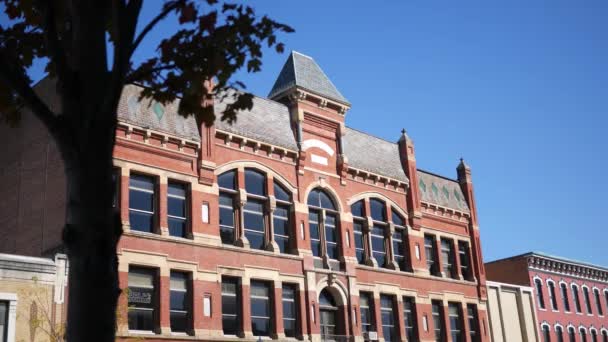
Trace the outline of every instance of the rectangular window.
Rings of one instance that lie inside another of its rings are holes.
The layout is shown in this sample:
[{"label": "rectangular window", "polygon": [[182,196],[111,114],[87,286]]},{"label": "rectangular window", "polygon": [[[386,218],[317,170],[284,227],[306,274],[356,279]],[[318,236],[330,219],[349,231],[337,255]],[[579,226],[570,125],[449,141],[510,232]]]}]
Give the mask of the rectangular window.
[{"label": "rectangular window", "polygon": [[425,243],[425,255],[426,259],[427,267],[431,275],[437,275],[438,270],[435,259],[435,237],[431,235],[425,235],[424,239]]},{"label": "rectangular window", "polygon": [[328,258],[333,259],[338,259],[338,237],[336,220],[336,216],[330,214],[326,214],[324,225],[325,231],[326,244],[327,254]]},{"label": "rectangular window", "polygon": [[[112,174],[112,184],[114,191],[112,199],[112,207],[116,209],[119,209],[120,187],[121,174],[119,168],[114,168]],[[0,341],[4,341],[1,338]]]},{"label": "rectangular window", "polygon": [[251,314],[252,332],[254,336],[270,336],[271,328],[270,319],[271,315],[270,302],[270,287],[268,283],[259,281],[251,281],[251,294],[250,298],[251,302]]},{"label": "rectangular window", "polygon": [[563,303],[564,309],[567,312],[571,311],[570,310],[569,302],[568,299],[568,295],[567,286],[565,283],[561,283],[560,286]]},{"label": "rectangular window", "polygon": [[137,267],[130,267],[128,275],[128,326],[130,330],[145,331],[153,331],[155,327],[157,304],[157,298],[155,290],[156,286],[156,270]]},{"label": "rectangular window", "polygon": [[321,257],[321,251],[320,228],[320,217],[319,212],[310,210],[309,215],[309,227],[311,243],[311,247],[313,255],[317,257]]},{"label": "rectangular window", "polygon": [[446,338],[444,327],[444,318],[443,307],[441,301],[432,300],[432,312],[433,322],[435,341],[438,342],[445,342]]},{"label": "rectangular window", "polygon": [[365,333],[375,330],[373,326],[373,306],[371,296],[371,294],[362,292],[360,294],[360,311],[362,332]]},{"label": "rectangular window", "polygon": [[392,236],[393,240],[393,249],[394,257],[395,261],[399,267],[399,269],[403,271],[407,270],[405,259],[405,233],[403,229],[398,229],[396,228]]},{"label": "rectangular window", "polygon": [[129,213],[130,229],[135,231],[148,232],[153,232],[155,225],[155,209],[156,205],[155,192],[155,181],[153,177],[134,174],[130,175],[129,190]]},{"label": "rectangular window", "polygon": [[281,253],[291,253],[290,238],[290,231],[291,227],[290,220],[290,207],[287,205],[277,204],[277,205],[273,213],[274,239],[278,246]]},{"label": "rectangular window", "polygon": [[480,341],[480,335],[478,323],[478,316],[477,309],[476,305],[472,304],[468,304],[467,307],[467,317],[469,325],[469,329],[470,341],[472,342],[476,342]]},{"label": "rectangular window", "polygon": [[534,280],[535,284],[535,287],[537,299],[539,306],[540,309],[545,309],[544,294],[543,296],[542,287],[542,283],[541,279],[536,279]]},{"label": "rectangular window", "polygon": [[592,310],[590,296],[589,290],[587,287],[583,287],[583,291],[585,303],[587,311],[588,314],[592,314]]},{"label": "rectangular window", "polygon": [[395,333],[394,303],[392,296],[385,295],[381,295],[380,299],[381,307],[381,314],[382,328],[383,336],[385,341],[393,341],[397,337]]},{"label": "rectangular window", "polygon": [[191,324],[190,311],[190,303],[188,274],[180,272],[171,271],[170,276],[170,323],[172,332],[187,332],[190,328]]},{"label": "rectangular window", "polygon": [[5,301],[0,301],[0,342],[7,342],[8,340],[7,332],[8,330],[8,326],[9,306],[9,302]]},{"label": "rectangular window", "polygon": [[167,201],[169,233],[171,236],[186,237],[187,227],[187,200],[186,202],[187,188],[185,184],[170,181],[168,184],[168,196]]},{"label": "rectangular window", "polygon": [[355,220],[353,224],[353,228],[355,244],[356,254],[357,260],[359,264],[363,264],[365,261],[364,243],[363,232],[363,222]]},{"label": "rectangular window", "polygon": [[297,293],[297,286],[290,284],[283,284],[282,291],[283,318],[284,332],[286,337],[296,337],[297,333],[297,316],[298,318],[297,309],[296,299]]},{"label": "rectangular window", "polygon": [[454,277],[455,273],[453,269],[453,256],[452,241],[445,239],[441,239],[441,254],[443,270],[444,274],[448,277]]},{"label": "rectangular window", "polygon": [[220,234],[222,243],[227,244],[233,244],[235,236],[235,216],[234,203],[232,195],[225,193],[220,193],[219,204],[219,216]]},{"label": "rectangular window", "polygon": [[371,230],[371,234],[372,254],[373,258],[377,261],[378,267],[384,267],[386,264],[385,236],[385,227],[376,225],[374,225]]},{"label": "rectangular window", "polygon": [[463,342],[462,325],[462,318],[461,313],[460,304],[456,303],[449,303],[448,306],[450,327],[450,331],[452,342]]},{"label": "rectangular window", "polygon": [[468,243],[463,241],[458,241],[458,249],[460,261],[460,271],[463,279],[470,280],[471,278],[470,260],[469,253],[469,247]]},{"label": "rectangular window", "polygon": [[222,321],[223,333],[226,335],[235,335],[239,332],[241,315],[239,292],[239,282],[237,278],[222,277]]},{"label": "rectangular window", "polygon": [[574,285],[573,287],[572,285],[572,292],[573,300],[575,304],[575,308],[577,313],[581,313],[582,312],[579,295],[578,287]]},{"label": "rectangular window", "polygon": [[414,298],[410,297],[403,297],[404,313],[404,322],[406,337],[408,342],[417,341],[418,337],[416,318],[416,314],[415,303]]},{"label": "rectangular window", "polygon": [[249,242],[250,248],[253,249],[264,249],[265,231],[264,208],[264,201],[248,198],[243,210],[244,216],[244,226],[245,236]]}]

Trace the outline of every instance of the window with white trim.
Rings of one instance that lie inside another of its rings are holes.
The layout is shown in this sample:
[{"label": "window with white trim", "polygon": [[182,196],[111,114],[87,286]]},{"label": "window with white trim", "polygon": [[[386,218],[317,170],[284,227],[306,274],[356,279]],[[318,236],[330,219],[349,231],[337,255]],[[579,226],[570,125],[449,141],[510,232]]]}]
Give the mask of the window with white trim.
[{"label": "window with white trim", "polygon": [[602,333],[602,342],[608,342],[608,332],[607,330],[603,330]]},{"label": "window with white trim", "polygon": [[415,299],[412,297],[403,297],[404,317],[404,322],[406,337],[407,342],[415,341],[418,339],[418,335],[416,310]]},{"label": "window with white trim", "polygon": [[537,301],[541,309],[545,309],[544,294],[543,296],[542,287],[542,280],[538,278],[537,278],[534,280],[535,284],[535,288],[537,297]]},{"label": "window with white trim", "polygon": [[247,193],[247,200],[243,208],[243,222],[244,234],[248,241],[251,249],[263,250],[266,246],[265,242],[266,238],[265,204],[268,200],[266,192],[266,182],[265,175],[260,172],[250,169],[245,169],[245,189]]},{"label": "window with white trim", "polygon": [[219,224],[221,241],[225,244],[234,244],[236,231],[236,215],[235,204],[237,200],[236,170],[231,170],[218,176],[217,179],[220,191],[219,196]]},{"label": "window with white trim", "polygon": [[134,231],[148,232],[149,233],[155,232],[157,219],[155,214],[157,205],[156,202],[156,182],[154,177],[137,174],[130,174],[129,191],[129,215],[130,229]]},{"label": "window with white trim", "polygon": [[580,338],[580,342],[587,342],[587,332],[585,328],[581,327],[579,329]]},{"label": "window with white trim", "polygon": [[472,279],[471,261],[470,254],[469,243],[465,241],[458,241],[458,251],[460,259],[460,271],[463,279],[468,280]]},{"label": "window with white trim", "polygon": [[560,283],[561,294],[564,308],[565,311],[568,312],[570,311],[570,307],[568,297],[568,292],[566,283]]},{"label": "window with white trim", "polygon": [[373,322],[374,322],[373,316],[374,312],[373,309],[373,305],[372,294],[364,292],[360,292],[359,304],[360,310],[361,332],[366,333],[375,330]]},{"label": "window with white trim", "polygon": [[400,271],[409,271],[409,262],[407,261],[407,257],[409,254],[409,247],[407,231],[405,220],[396,210],[394,207],[391,207],[391,215],[393,224],[395,229],[392,236],[393,240],[393,253],[395,262],[399,267]]},{"label": "window with white trim", "polygon": [[471,342],[476,342],[480,341],[481,335],[480,330],[479,332],[478,315],[477,306],[474,304],[467,304],[467,315],[469,326],[469,333]]},{"label": "window with white trim", "polygon": [[8,340],[8,324],[9,314],[10,302],[8,301],[0,301],[0,342],[7,342]]},{"label": "window with white trim", "polygon": [[222,327],[224,335],[237,335],[240,330],[241,315],[239,285],[239,279],[230,277],[222,277],[222,287],[221,291],[222,297]]},{"label": "window with white trim", "polygon": [[572,284],[571,287],[573,300],[575,304],[575,308],[577,313],[581,313],[582,311],[580,302],[578,286],[574,284]]},{"label": "window with white trim", "polygon": [[542,325],[542,330],[543,342],[551,342],[550,335],[549,325],[545,324]]},{"label": "window with white trim", "polygon": [[389,295],[380,295],[381,313],[381,319],[383,336],[385,341],[392,341],[396,338],[395,323],[394,297]]},{"label": "window with white trim", "polygon": [[568,327],[568,332],[569,342],[576,342],[575,330],[574,327]]},{"label": "window with white trim", "polygon": [[385,203],[377,199],[371,198],[369,201],[371,218],[372,218],[373,225],[370,231],[372,256],[376,260],[378,267],[385,267],[387,264],[387,260],[386,256],[387,252],[387,247],[385,243],[388,223],[386,221],[386,208]]},{"label": "window with white trim", "polygon": [[431,235],[424,235],[424,239],[425,253],[426,261],[429,272],[432,275],[439,276],[439,270],[436,259],[435,236]]},{"label": "window with white trim", "polygon": [[282,289],[282,297],[283,319],[284,333],[286,337],[296,337],[298,332],[297,319],[298,315],[297,310],[297,285],[293,284],[283,284]]},{"label": "window with white trim", "polygon": [[562,342],[564,341],[563,332],[563,328],[560,326],[555,326],[555,328],[556,342]]},{"label": "window with white trim", "polygon": [[601,298],[599,288],[598,290],[597,288],[593,290],[594,294],[595,304],[596,302],[597,311],[600,316],[603,315],[603,310],[601,302]]},{"label": "window with white trim", "polygon": [[592,341],[593,342],[598,342],[598,337],[597,330],[595,329],[591,329],[590,332],[591,337]]},{"label": "window with white trim", "polygon": [[450,328],[451,342],[463,342],[464,335],[462,332],[463,328],[462,323],[463,323],[460,305],[459,303],[453,303],[449,302],[448,305],[448,309]]},{"label": "window with white trim", "polygon": [[291,235],[292,229],[291,219],[292,202],[290,193],[282,186],[275,182],[274,183],[274,194],[276,201],[276,207],[273,213],[274,240],[277,244],[281,253],[291,253],[293,246]]},{"label": "window with white trim", "polygon": [[552,310],[553,310],[557,311],[558,309],[557,301],[555,291],[555,283],[552,281],[548,281],[547,283],[549,295],[549,298],[552,306]]},{"label": "window with white trim", "polygon": [[359,264],[364,264],[366,259],[365,252],[364,232],[364,228],[366,224],[364,209],[364,201],[360,200],[351,205],[351,212],[353,216],[353,230],[355,243],[356,257]]},{"label": "window with white trim", "polygon": [[446,277],[453,278],[457,278],[457,274],[454,268],[454,255],[453,242],[448,239],[443,238],[440,240],[441,246],[441,260],[443,268],[443,271]]},{"label": "window with white trim", "polygon": [[158,315],[157,280],[157,271],[154,269],[145,268],[134,266],[130,266],[128,276],[128,324],[129,330],[142,331],[154,331],[157,325]]},{"label": "window with white trim", "polygon": [[591,304],[589,288],[585,286],[583,286],[583,291],[585,303],[587,311],[588,314],[592,314],[592,308]]},{"label": "window with white trim", "polygon": [[447,338],[444,329],[444,315],[442,302],[437,300],[432,300],[432,310],[433,326],[434,332],[435,342],[445,342]]}]

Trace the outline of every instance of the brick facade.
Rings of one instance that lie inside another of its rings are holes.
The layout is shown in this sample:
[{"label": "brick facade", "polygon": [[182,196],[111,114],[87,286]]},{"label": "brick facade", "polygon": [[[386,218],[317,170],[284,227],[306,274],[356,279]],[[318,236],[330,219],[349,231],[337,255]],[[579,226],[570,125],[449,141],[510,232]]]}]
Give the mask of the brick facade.
[{"label": "brick facade", "polygon": [[543,335],[548,334],[551,341],[560,341],[557,335],[563,331],[563,341],[568,341],[570,329],[574,331],[575,341],[608,341],[608,313],[608,270],[604,268],[558,257],[533,252],[518,256],[487,263],[486,267],[489,280],[499,280],[532,287],[535,297],[535,307],[538,320],[538,328],[542,341]]},{"label": "brick facade", "polygon": [[[460,341],[489,341],[486,302],[485,275],[470,168],[463,161],[457,166],[457,181],[417,169],[413,140],[404,133],[396,144],[345,127],[345,117],[350,104],[343,99],[295,80],[290,86],[273,89],[272,99],[255,98],[253,110],[242,113],[234,127],[218,121],[213,126],[192,127],[192,120],[180,118],[171,105],[136,103],[137,87],[126,87],[121,101],[114,158],[117,177],[117,202],[125,232],[118,246],[120,285],[126,289],[135,278],[129,272],[142,267],[152,272],[153,291],[133,290],[120,298],[119,336],[123,341],[133,337],[154,341],[182,339],[256,341],[251,322],[265,319],[251,309],[260,292],[252,284],[262,280],[268,287],[270,338],[281,340],[315,340],[360,341],[375,334],[363,334],[359,299],[362,292],[371,295],[370,322],[378,341],[386,340],[382,330],[393,333],[392,341],[406,341],[404,298],[413,299],[414,340],[435,341],[432,302],[441,304],[443,341],[453,341],[451,330],[460,331]],[[174,283],[171,274],[178,271],[187,274],[186,329],[178,334],[172,330]],[[236,334],[225,335],[227,321],[223,321],[222,284],[229,279],[237,279]],[[126,308],[138,299],[152,306],[153,327],[146,332],[129,330]],[[185,233],[175,237],[170,184],[185,186]],[[283,285],[295,286],[295,337],[286,337],[283,315]],[[151,182],[151,210],[137,209],[132,175],[146,175]],[[252,171],[264,177],[260,195],[247,187]],[[140,214],[152,219],[149,233],[134,227],[133,217]],[[234,189],[227,188],[217,180],[234,171]],[[282,231],[289,238],[282,253],[277,237]],[[230,220],[223,215],[219,205],[234,211]],[[262,227],[258,233],[254,228],[255,215],[261,217]],[[290,55],[296,69],[304,55]],[[276,220],[286,212],[287,226]],[[350,209],[360,205],[361,213],[354,215]],[[288,197],[284,202],[276,191],[284,191]],[[311,204],[311,198],[318,195],[321,204]],[[220,224],[231,237],[220,236]],[[257,248],[257,234],[263,237],[261,248]],[[428,260],[424,243],[432,247]],[[214,101],[218,114],[223,104]],[[251,208],[260,203],[259,213]]]}]

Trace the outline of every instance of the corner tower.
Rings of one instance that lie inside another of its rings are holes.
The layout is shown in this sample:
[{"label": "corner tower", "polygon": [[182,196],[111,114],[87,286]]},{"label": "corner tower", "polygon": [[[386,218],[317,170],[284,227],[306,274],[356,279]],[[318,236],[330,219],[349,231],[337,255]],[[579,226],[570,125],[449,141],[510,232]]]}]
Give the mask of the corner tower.
[{"label": "corner tower", "polygon": [[345,177],[347,162],[343,152],[342,137],[345,131],[344,124],[345,115],[350,108],[350,103],[340,92],[330,80],[313,58],[295,51],[290,54],[268,96],[271,99],[283,103],[289,107],[291,115],[292,127],[297,141],[300,154],[298,164],[298,173],[303,176],[305,167],[335,174]]}]

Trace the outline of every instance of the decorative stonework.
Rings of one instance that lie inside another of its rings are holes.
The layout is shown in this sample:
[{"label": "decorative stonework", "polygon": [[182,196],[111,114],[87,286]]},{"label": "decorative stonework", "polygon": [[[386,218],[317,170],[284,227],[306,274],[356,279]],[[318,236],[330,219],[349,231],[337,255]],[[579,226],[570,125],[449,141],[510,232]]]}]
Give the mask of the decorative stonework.
[{"label": "decorative stonework", "polygon": [[528,257],[527,260],[529,268],[539,270],[585,279],[588,279],[608,283],[608,270],[581,264],[565,260],[560,260],[535,254]]}]

